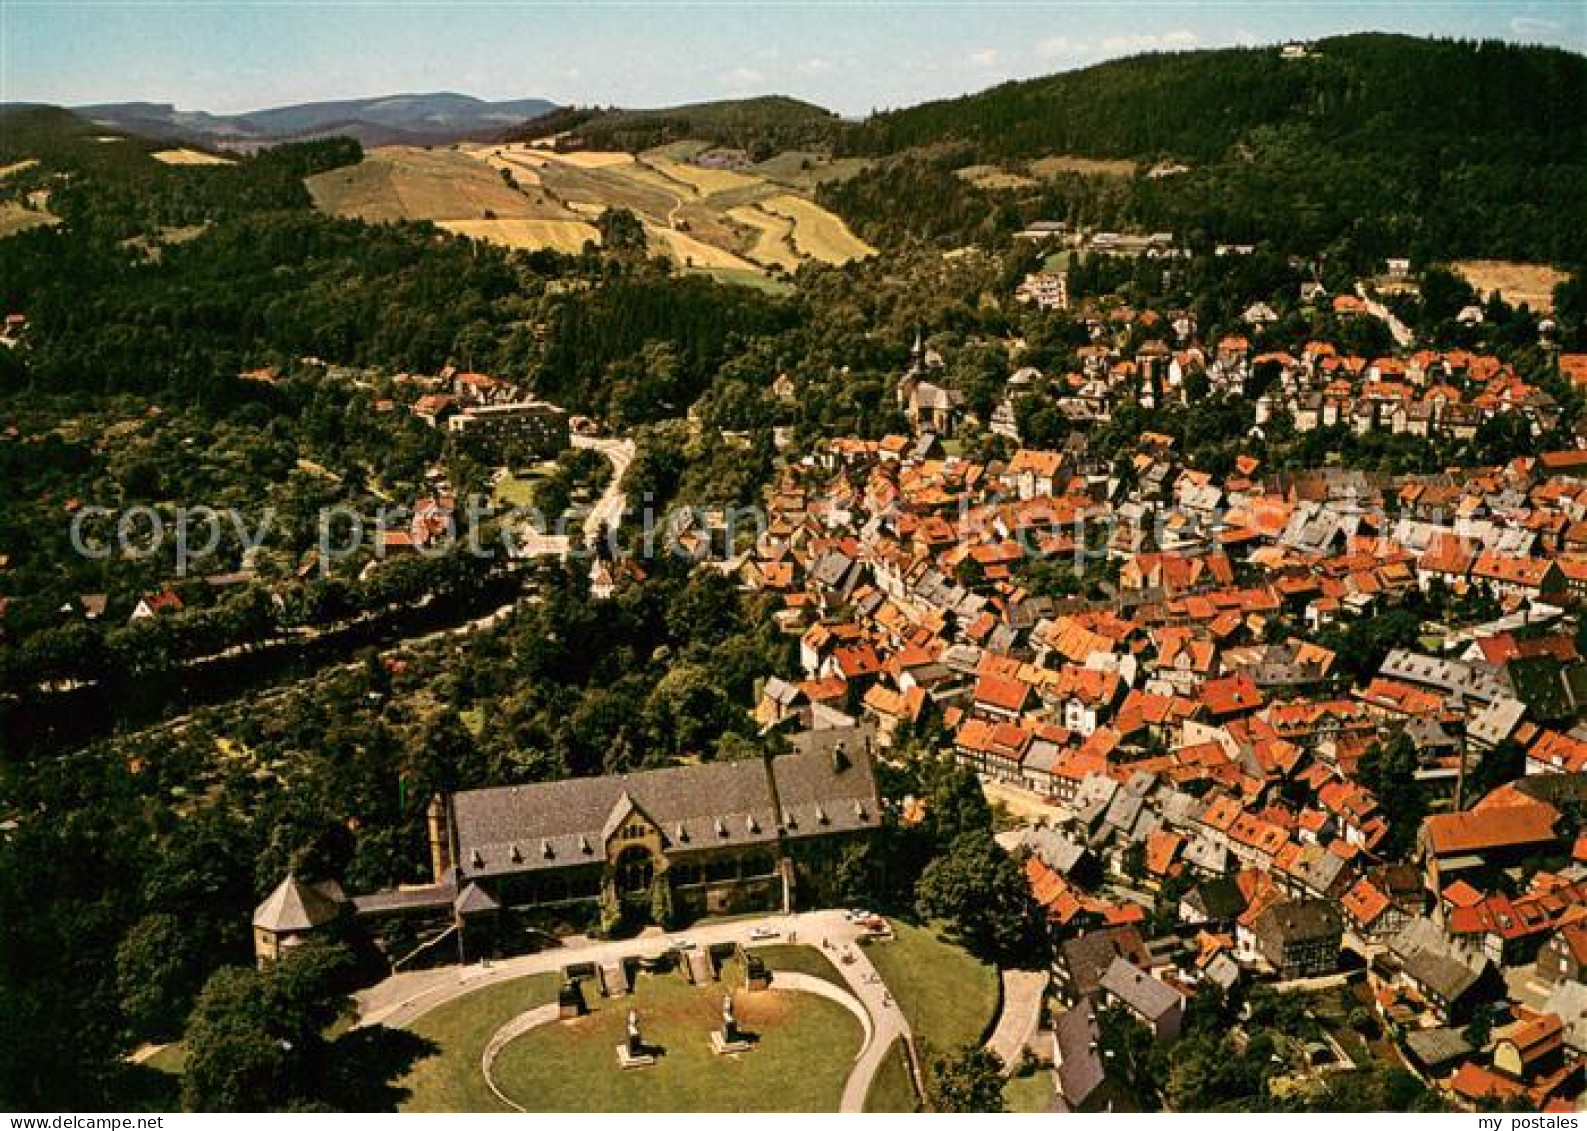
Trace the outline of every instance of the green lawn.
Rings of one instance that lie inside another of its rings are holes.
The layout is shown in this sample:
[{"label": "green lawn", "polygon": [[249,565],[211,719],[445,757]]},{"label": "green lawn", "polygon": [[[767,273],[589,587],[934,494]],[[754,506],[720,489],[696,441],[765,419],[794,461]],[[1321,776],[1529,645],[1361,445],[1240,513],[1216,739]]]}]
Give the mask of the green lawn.
[{"label": "green lawn", "polygon": [[747,286],[780,297],[795,293],[797,288],[792,282],[779,278],[772,278],[758,271],[729,268],[688,268],[685,273],[706,275],[723,284]]},{"label": "green lawn", "polygon": [[920,1108],[910,1077],[907,1061],[907,1054],[901,1039],[895,1039],[873,1080],[865,1101],[864,1110],[868,1113],[914,1113]]},{"label": "green lawn", "polygon": [[750,952],[760,957],[774,974],[780,970],[799,972],[820,978],[840,987],[847,987],[841,975],[826,956],[817,948],[796,944],[779,943],[751,947]]},{"label": "green lawn", "polygon": [[[692,987],[679,974],[641,975],[632,998],[594,999],[587,1017],[534,1030],[504,1048],[495,1065],[499,1085],[527,1109],[538,1111],[684,1112],[689,1111],[836,1111],[862,1035],[858,1022],[841,1006],[821,998],[789,991],[736,992],[735,1006],[741,1029],[760,1038],[753,1052],[720,1058],[709,1048],[709,1033],[720,1026],[722,999],[729,985],[743,985],[734,967],[727,966],[722,983]],[[643,1040],[662,1049],[658,1064],[644,1069],[621,1070],[614,1049],[623,1040],[628,1009],[638,1010]]]},{"label": "green lawn", "polygon": [[941,1051],[967,1044],[980,1044],[998,1005],[998,974],[995,968],[979,960],[960,947],[945,941],[930,929],[908,925],[895,919],[891,922],[897,939],[871,945],[866,952],[908,1019],[918,1042],[923,1039]]},{"label": "green lawn", "polygon": [[1022,1076],[1016,1074],[1006,1081],[1003,1090],[1005,1105],[1009,1112],[1033,1114],[1046,1112],[1054,1097],[1054,1091],[1051,1069],[1039,1068],[1029,1074]]},{"label": "green lawn", "polygon": [[528,473],[515,476],[504,476],[493,488],[493,499],[499,504],[511,507],[528,507],[533,505],[535,492],[539,481],[544,478],[543,474]]},{"label": "green lawn", "polygon": [[419,1061],[399,1084],[410,1092],[401,1110],[425,1112],[499,1112],[504,1110],[486,1084],[480,1069],[482,1052],[492,1034],[505,1022],[530,1008],[553,1000],[561,978],[558,974],[550,973],[526,977],[486,987],[447,1003],[423,1015],[409,1027],[413,1032],[437,1044],[441,1052]]}]

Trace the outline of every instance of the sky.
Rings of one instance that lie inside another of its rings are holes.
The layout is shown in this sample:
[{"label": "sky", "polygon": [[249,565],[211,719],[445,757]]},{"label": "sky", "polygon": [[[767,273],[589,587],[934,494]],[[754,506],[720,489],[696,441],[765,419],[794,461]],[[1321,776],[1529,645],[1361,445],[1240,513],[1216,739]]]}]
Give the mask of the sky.
[{"label": "sky", "polygon": [[1380,0],[1374,4],[1341,0],[1015,0],[978,4],[963,0],[788,0],[695,0],[691,3],[563,0],[0,0],[0,101],[36,101],[68,105],[139,100],[224,113],[326,99],[447,90],[493,99],[544,97],[562,104],[653,106],[768,93],[790,94],[854,116],[1142,52],[1282,42],[1364,30],[1538,43],[1587,52],[1587,3],[1582,0]]}]

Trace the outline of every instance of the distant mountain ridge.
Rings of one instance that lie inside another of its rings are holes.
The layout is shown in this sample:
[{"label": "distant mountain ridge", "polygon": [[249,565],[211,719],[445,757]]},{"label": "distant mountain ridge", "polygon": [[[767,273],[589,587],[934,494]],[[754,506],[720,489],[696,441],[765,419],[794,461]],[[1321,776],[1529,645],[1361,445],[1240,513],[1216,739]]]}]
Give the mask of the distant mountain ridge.
[{"label": "distant mountain ridge", "polygon": [[171,104],[146,102],[112,103],[73,107],[75,113],[100,125],[149,137],[221,148],[249,148],[285,140],[301,140],[330,136],[349,136],[368,146],[395,144],[440,144],[469,139],[488,140],[557,108],[555,103],[538,97],[492,102],[452,92],[398,94],[366,98],[295,104],[230,115],[181,110]]}]

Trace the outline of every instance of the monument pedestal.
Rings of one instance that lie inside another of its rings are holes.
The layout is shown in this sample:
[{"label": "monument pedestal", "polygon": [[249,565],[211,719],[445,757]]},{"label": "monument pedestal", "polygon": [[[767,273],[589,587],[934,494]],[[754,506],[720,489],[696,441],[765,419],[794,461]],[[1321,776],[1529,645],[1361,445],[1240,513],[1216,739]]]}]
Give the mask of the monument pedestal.
[{"label": "monument pedestal", "polygon": [[754,1043],[741,1037],[729,1039],[721,1032],[713,1030],[710,1034],[710,1041],[713,1052],[717,1055],[725,1055],[752,1051],[755,1047]]},{"label": "monument pedestal", "polygon": [[558,1001],[558,1019],[569,1020],[584,1016],[587,1011],[581,988],[577,981],[569,980],[564,983],[559,990]]},{"label": "monument pedestal", "polygon": [[656,1057],[648,1052],[632,1052],[626,1042],[616,1045],[616,1054],[619,1065],[623,1070],[638,1069],[656,1064]]},{"label": "monument pedestal", "polygon": [[619,1065],[624,1070],[641,1068],[652,1065],[656,1062],[656,1055],[650,1051],[641,1036],[637,1011],[631,1009],[627,1016],[625,1041],[616,1046],[616,1053]]}]

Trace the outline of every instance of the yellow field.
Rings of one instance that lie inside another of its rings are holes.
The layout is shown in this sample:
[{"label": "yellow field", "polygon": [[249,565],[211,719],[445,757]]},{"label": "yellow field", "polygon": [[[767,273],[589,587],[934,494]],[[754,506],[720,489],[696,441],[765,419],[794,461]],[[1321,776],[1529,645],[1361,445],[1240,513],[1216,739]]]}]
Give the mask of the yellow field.
[{"label": "yellow field", "polygon": [[785,194],[769,198],[760,205],[766,211],[785,216],[794,222],[793,243],[798,252],[825,263],[840,264],[875,254],[875,249],[853,234],[840,218],[802,197]]},{"label": "yellow field", "polygon": [[636,159],[630,154],[625,152],[603,151],[581,151],[559,152],[552,150],[540,150],[548,159],[586,169],[601,169],[633,164]]},{"label": "yellow field", "polygon": [[150,153],[154,159],[168,165],[177,166],[206,166],[229,165],[236,163],[231,159],[187,148],[175,148]]},{"label": "yellow field", "polygon": [[33,158],[27,158],[5,166],[0,166],[0,180],[25,171],[38,165],[38,160]]},{"label": "yellow field", "polygon": [[688,161],[711,149],[710,142],[684,140],[671,142],[642,151],[639,155],[640,159],[650,162],[658,160]]},{"label": "yellow field", "polygon": [[830,158],[818,153],[799,151],[789,151],[774,156],[754,166],[754,173],[771,181],[808,191],[824,183],[846,180],[867,168],[871,163],[869,159],[854,157]]},{"label": "yellow field", "polygon": [[729,218],[755,230],[755,234],[748,254],[751,259],[768,266],[777,265],[790,272],[796,271],[801,261],[792,244],[793,221],[786,216],[774,215],[754,206],[742,206],[728,210]]},{"label": "yellow field", "polygon": [[1486,301],[1497,290],[1512,307],[1526,303],[1533,311],[1546,313],[1553,311],[1553,288],[1568,278],[1567,274],[1549,265],[1499,260],[1463,260],[1451,265]]},{"label": "yellow field", "polygon": [[700,268],[755,271],[755,265],[730,251],[702,241],[682,232],[658,226],[646,225],[649,249],[654,253],[658,251],[682,266]]},{"label": "yellow field", "polygon": [[520,250],[536,250],[549,249],[568,254],[578,254],[587,240],[599,243],[599,234],[593,225],[577,220],[544,220],[516,218],[515,219],[439,221],[438,226],[459,235],[494,243]]},{"label": "yellow field", "polygon": [[762,179],[729,170],[707,168],[673,160],[655,159],[650,163],[668,176],[691,185],[701,196],[709,196],[717,193],[752,188],[764,183]]},{"label": "yellow field", "polygon": [[59,218],[47,212],[33,211],[13,202],[0,202],[0,238],[16,234],[37,227],[54,225],[60,223]]},{"label": "yellow field", "polygon": [[668,195],[675,202],[692,199],[699,195],[693,184],[674,177],[662,170],[640,162],[633,162],[626,165],[600,168],[602,174],[615,176],[651,188]]},{"label": "yellow field", "polygon": [[1058,155],[1038,159],[1030,163],[1031,172],[1039,177],[1049,178],[1061,174],[1071,173],[1086,176],[1132,177],[1136,171],[1136,163],[1126,160],[1110,160]]},{"label": "yellow field", "polygon": [[533,160],[527,157],[515,154],[510,155],[493,150],[476,152],[470,154],[500,172],[504,171],[510,173],[518,184],[538,185],[542,184],[539,169],[542,162]]},{"label": "yellow field", "polygon": [[447,221],[506,219],[565,221],[578,219],[557,201],[537,186],[521,184],[517,191],[506,184],[499,172],[477,156],[449,150],[425,150],[407,147],[386,147],[372,150],[360,164],[311,176],[306,183],[315,202],[324,211],[368,221],[420,220]]},{"label": "yellow field", "polygon": [[1009,171],[993,165],[973,165],[955,170],[957,176],[981,189],[992,190],[1036,187],[1040,182],[1030,177]]},{"label": "yellow field", "polygon": [[581,151],[562,153],[522,143],[465,145],[440,151],[389,146],[370,151],[359,165],[316,175],[305,182],[320,210],[368,221],[429,220],[454,233],[519,249],[549,248],[576,254],[597,232],[590,222],[611,207],[630,210],[643,222],[651,250],[684,267],[739,278],[761,275],[772,265],[791,272],[808,259],[837,264],[875,253],[835,216],[789,188],[756,173],[700,168],[686,158],[705,149],[704,143],[680,143],[654,150],[639,159],[628,153]]}]

